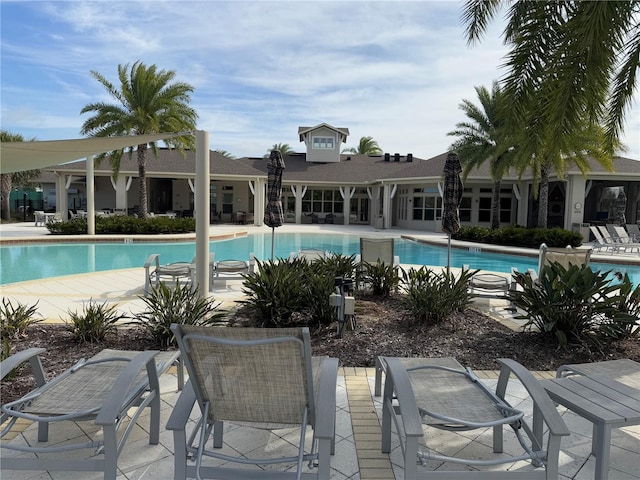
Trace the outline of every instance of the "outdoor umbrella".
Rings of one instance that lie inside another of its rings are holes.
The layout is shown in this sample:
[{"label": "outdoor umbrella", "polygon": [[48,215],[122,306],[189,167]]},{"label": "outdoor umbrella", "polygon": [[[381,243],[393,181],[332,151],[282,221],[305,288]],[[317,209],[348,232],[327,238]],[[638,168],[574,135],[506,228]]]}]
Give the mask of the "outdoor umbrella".
[{"label": "outdoor umbrella", "polygon": [[452,152],[448,154],[443,171],[444,182],[443,193],[443,203],[442,226],[443,231],[448,234],[447,269],[447,276],[450,271],[451,241],[451,235],[459,231],[460,227],[460,222],[458,208],[463,192],[463,186],[460,175],[462,170],[459,159],[456,153]]},{"label": "outdoor umbrella", "polygon": [[268,167],[268,173],[267,196],[268,202],[265,210],[264,223],[268,226],[272,228],[272,238],[271,259],[274,259],[275,228],[280,226],[284,223],[284,218],[281,198],[282,194],[282,175],[285,165],[281,152],[278,150],[271,151]]}]

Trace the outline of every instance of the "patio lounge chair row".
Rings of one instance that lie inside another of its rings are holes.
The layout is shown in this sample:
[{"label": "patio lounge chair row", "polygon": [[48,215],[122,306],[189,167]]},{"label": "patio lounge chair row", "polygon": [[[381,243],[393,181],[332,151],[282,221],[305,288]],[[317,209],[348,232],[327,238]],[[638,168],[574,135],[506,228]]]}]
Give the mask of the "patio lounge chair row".
[{"label": "patio lounge chair row", "polygon": [[[149,296],[152,286],[157,288],[160,282],[164,281],[174,283],[180,281],[193,285],[195,284],[196,262],[195,256],[191,262],[174,262],[166,264],[161,264],[159,254],[152,254],[148,258],[144,265],[145,273],[145,282],[144,295]],[[252,252],[248,261],[228,259],[215,262],[215,252],[210,252],[209,265],[209,283],[210,289],[213,288],[214,280],[220,280],[241,279],[246,274],[253,272],[255,265],[255,257]]]},{"label": "patio lounge chair row", "polygon": [[[103,471],[104,479],[116,479],[117,462],[133,425],[147,406],[151,409],[149,443],[159,442],[159,376],[180,356],[190,376],[175,404],[165,427],[173,433],[174,479],[197,478],[239,479],[260,478],[305,478],[328,479],[331,475],[331,457],[335,450],[337,358],[313,357],[308,327],[280,329],[201,327],[174,324],[171,328],[177,339],[179,352],[133,352],[106,350],[47,382],[39,357],[44,349],[30,349],[11,356],[0,364],[3,377],[21,364],[29,361],[39,387],[22,399],[2,405],[3,437],[20,417],[39,423],[37,445],[3,441],[1,471],[26,470]],[[394,431],[401,443],[405,478],[480,478],[557,479],[561,437],[570,434],[541,382],[517,362],[507,359],[498,360],[502,367],[495,391],[490,389],[468,369],[451,358],[430,359],[378,357],[379,370],[386,372],[383,397],[382,430],[382,452],[390,452]],[[494,459],[462,458],[459,452],[451,456],[420,446],[425,435],[423,424],[446,430],[459,431],[492,428]],[[253,459],[249,453],[236,458],[230,448],[223,448],[224,435],[250,432],[254,428],[270,430],[294,427],[298,432],[287,436],[297,447],[294,454],[263,450]],[[91,420],[101,431],[88,443],[72,445],[48,437],[48,423]],[[469,466],[468,470],[419,472],[415,460],[459,463]],[[530,399],[516,408],[507,401],[509,381],[517,377]],[[97,452],[63,459],[58,452],[97,448]],[[626,362],[634,377],[640,374],[640,366],[633,362]],[[6,454],[11,451],[36,453],[31,457]],[[492,466],[505,463],[514,465],[499,472]],[[380,391],[381,375],[376,377],[376,396]],[[244,426],[242,430],[225,427],[225,423]],[[517,462],[525,461],[537,468],[533,468]],[[510,448],[503,452],[505,438]]]},{"label": "patio lounge chair row", "polygon": [[636,252],[640,253],[640,233],[635,231],[638,230],[638,225],[632,224],[628,224],[626,230],[624,227],[616,225],[598,226],[589,226],[590,230],[594,237],[594,248],[601,252],[618,253],[631,253]]}]

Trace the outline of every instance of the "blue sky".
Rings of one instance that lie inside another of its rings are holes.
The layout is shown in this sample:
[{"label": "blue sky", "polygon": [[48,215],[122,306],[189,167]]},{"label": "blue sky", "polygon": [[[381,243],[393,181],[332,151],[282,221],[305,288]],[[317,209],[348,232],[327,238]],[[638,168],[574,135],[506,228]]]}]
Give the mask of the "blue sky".
[{"label": "blue sky", "polygon": [[[506,50],[500,39],[501,24],[493,23],[481,44],[467,47],[460,18],[462,1],[338,2],[194,1],[1,1],[1,98],[1,128],[37,140],[79,138],[81,125],[88,116],[79,113],[88,102],[114,102],[89,72],[95,70],[117,85],[117,65],[139,61],[177,72],[176,79],[195,86],[191,104],[199,114],[198,128],[209,131],[212,149],[225,150],[236,156],[262,156],[273,143],[288,143],[295,151],[305,151],[297,135],[298,127],[326,123],[351,130],[346,146],[356,146],[360,137],[372,135],[386,153],[411,153],[423,159],[445,152],[453,139],[446,134],[465,118],[458,105],[466,98],[477,104],[474,86],[489,86],[505,72],[500,68]],[[626,156],[640,160],[640,106],[637,100],[625,124]]]}]

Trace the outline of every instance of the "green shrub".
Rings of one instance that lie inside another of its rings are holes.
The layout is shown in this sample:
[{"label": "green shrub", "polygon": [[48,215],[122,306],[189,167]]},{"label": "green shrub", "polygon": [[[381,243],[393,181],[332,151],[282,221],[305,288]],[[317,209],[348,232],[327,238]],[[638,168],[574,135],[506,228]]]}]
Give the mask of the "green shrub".
[{"label": "green shrub", "polygon": [[334,309],[329,304],[329,296],[336,291],[335,281],[336,277],[347,278],[353,278],[353,274],[355,270],[355,256],[331,255],[326,258],[316,260],[305,265],[305,282],[307,286],[306,296],[307,294],[306,308],[314,322],[317,322],[319,326],[331,324],[335,320]]},{"label": "green shrub", "polygon": [[[118,215],[113,216],[98,216],[95,220],[95,228],[96,234],[170,234],[195,232],[195,219],[191,217],[172,218],[168,217],[151,217],[144,219],[130,216]],[[50,222],[46,225],[51,234],[75,235],[86,234],[87,230],[87,218],[77,218],[68,221],[60,222]]]},{"label": "green shrub", "polygon": [[391,264],[386,264],[380,261],[376,263],[364,263],[362,268],[359,272],[358,284],[362,283],[369,284],[373,295],[385,297],[397,291],[400,279],[399,268]]},{"label": "green shrub", "polygon": [[626,272],[619,286],[619,303],[617,306],[617,310],[628,315],[628,317],[621,315],[611,319],[607,319],[601,326],[601,332],[607,337],[617,339],[633,337],[640,337],[640,284],[635,289]]},{"label": "green shrub", "polygon": [[3,298],[2,303],[2,307],[0,307],[0,337],[3,341],[23,335],[29,326],[42,321],[42,318],[34,318],[37,314],[37,308],[38,302],[30,306],[25,305],[18,302],[15,307],[9,299]]},{"label": "green shrub", "polygon": [[622,300],[617,288],[607,277],[610,272],[594,271],[588,266],[570,265],[568,269],[556,262],[552,262],[544,268],[540,277],[535,280],[529,274],[518,272],[514,273],[514,280],[521,289],[510,291],[508,295],[513,306],[526,312],[515,318],[527,320],[525,327],[529,329],[533,327],[543,333],[552,333],[561,347],[569,343],[584,341],[597,342],[599,338],[598,333],[602,325],[625,321],[630,315],[618,310]]},{"label": "green shrub", "polygon": [[159,346],[166,347],[175,344],[175,338],[170,328],[173,323],[186,325],[207,326],[212,326],[226,322],[226,312],[219,309],[221,304],[216,302],[212,297],[200,297],[199,293],[188,284],[181,285],[178,281],[173,289],[169,288],[163,281],[158,286],[153,288],[148,297],[140,297],[144,302],[147,308],[143,312],[136,314],[131,324],[139,325]]},{"label": "green shrub", "polygon": [[469,293],[468,284],[471,277],[476,271],[464,270],[459,277],[445,271],[437,272],[424,266],[418,269],[412,268],[407,272],[402,271],[403,289],[407,296],[408,309],[415,315],[418,320],[436,323],[442,322],[455,312],[464,311],[472,302],[474,295]]},{"label": "green shrub", "polygon": [[291,261],[281,260],[277,262],[271,260],[263,262],[256,261],[256,271],[245,276],[243,287],[246,299],[238,301],[255,313],[262,326],[273,327],[279,327],[288,323],[295,312],[300,312],[304,310],[308,297],[305,276],[305,260],[295,259]]},{"label": "green shrub", "polygon": [[540,244],[544,243],[551,247],[565,247],[569,245],[575,248],[582,244],[582,237],[580,233],[566,230],[561,228],[542,229],[538,228],[527,228],[515,225],[496,229],[492,229],[488,227],[466,226],[461,228],[452,238],[458,240],[489,244],[504,245],[533,248],[539,248]]},{"label": "green shrub", "polygon": [[90,299],[88,303],[83,304],[83,308],[82,313],[68,311],[70,322],[65,321],[66,329],[72,333],[75,339],[79,341],[100,342],[104,340],[108,334],[117,333],[117,329],[116,325],[119,320],[127,318],[127,316],[117,311],[117,304],[109,306],[105,303],[99,304]]}]

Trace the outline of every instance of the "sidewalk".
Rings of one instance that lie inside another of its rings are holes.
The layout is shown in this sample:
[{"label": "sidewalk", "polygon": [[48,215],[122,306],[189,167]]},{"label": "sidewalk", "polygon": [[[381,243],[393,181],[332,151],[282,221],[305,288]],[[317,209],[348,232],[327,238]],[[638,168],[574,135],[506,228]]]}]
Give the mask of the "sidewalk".
[{"label": "sidewalk", "polygon": [[[381,454],[381,397],[373,397],[374,369],[340,368],[337,386],[336,452],[331,461],[331,478],[337,480],[404,479],[399,446],[395,438],[391,454]],[[178,397],[175,369],[161,377],[161,393],[162,405],[160,445],[148,445],[148,418],[142,417],[135,428],[118,463],[118,480],[173,480],[173,440],[171,432],[165,430],[164,426]],[[560,411],[571,432],[571,436],[563,438],[560,459],[560,480],[590,480],[594,478],[595,458],[589,455],[591,444],[591,423],[560,407]],[[640,479],[640,427],[621,428],[613,431],[609,480]],[[446,432],[427,429],[428,440],[431,445],[451,453],[462,449],[467,456],[492,456],[490,440],[486,431]],[[287,448],[289,430],[270,436],[255,435],[249,438],[240,435],[242,428],[225,429],[224,446],[253,457],[268,449],[270,454]],[[100,473],[80,472],[17,472],[3,472],[2,480],[96,480],[102,478]],[[50,436],[60,442],[80,436],[86,436],[85,432],[94,430],[90,424],[80,422],[74,427],[52,426]],[[528,410],[522,387],[515,386],[508,393],[508,400],[515,406]],[[37,444],[37,427],[33,424],[15,437],[14,442]],[[476,372],[491,388],[495,388],[496,372]],[[508,464],[494,468],[517,470],[524,467]],[[549,372],[535,372],[539,378],[551,376]],[[78,455],[78,453],[61,453],[60,455]]]}]

